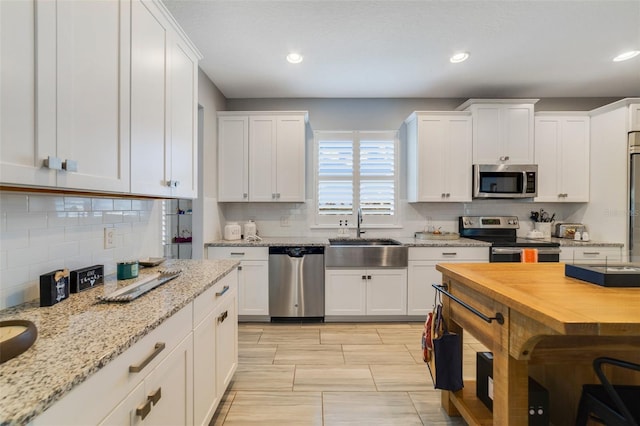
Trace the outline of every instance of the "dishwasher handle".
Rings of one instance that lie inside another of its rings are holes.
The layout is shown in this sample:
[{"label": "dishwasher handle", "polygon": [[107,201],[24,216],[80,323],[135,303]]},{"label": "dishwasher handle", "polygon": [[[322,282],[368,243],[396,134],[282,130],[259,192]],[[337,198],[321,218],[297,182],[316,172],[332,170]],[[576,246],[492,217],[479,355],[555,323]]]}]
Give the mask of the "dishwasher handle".
[{"label": "dishwasher handle", "polygon": [[290,257],[298,258],[302,258],[306,255],[315,254],[324,254],[324,246],[278,246],[274,247],[269,247],[269,255],[286,255]]}]

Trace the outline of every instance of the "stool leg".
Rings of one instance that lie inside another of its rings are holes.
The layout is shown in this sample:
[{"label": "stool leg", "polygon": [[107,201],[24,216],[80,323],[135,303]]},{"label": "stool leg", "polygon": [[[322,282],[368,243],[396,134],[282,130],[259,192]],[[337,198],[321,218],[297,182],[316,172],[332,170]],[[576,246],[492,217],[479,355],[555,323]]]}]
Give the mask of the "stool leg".
[{"label": "stool leg", "polygon": [[580,399],[577,416],[575,424],[577,426],[586,426],[588,421],[589,415],[589,409],[588,398],[583,390],[583,392]]}]

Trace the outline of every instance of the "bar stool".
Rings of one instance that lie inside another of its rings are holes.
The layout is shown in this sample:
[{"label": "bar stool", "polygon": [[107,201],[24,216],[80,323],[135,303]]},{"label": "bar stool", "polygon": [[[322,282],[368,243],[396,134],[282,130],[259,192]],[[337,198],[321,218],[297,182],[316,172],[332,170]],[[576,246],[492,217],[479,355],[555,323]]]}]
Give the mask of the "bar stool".
[{"label": "bar stool", "polygon": [[582,426],[586,425],[590,417],[609,426],[637,426],[640,422],[640,386],[628,385],[612,385],[602,371],[602,365],[607,364],[631,370],[640,371],[640,364],[633,363],[606,357],[601,357],[594,360],[593,367],[602,385],[586,384],[583,387],[576,420],[576,426]]}]

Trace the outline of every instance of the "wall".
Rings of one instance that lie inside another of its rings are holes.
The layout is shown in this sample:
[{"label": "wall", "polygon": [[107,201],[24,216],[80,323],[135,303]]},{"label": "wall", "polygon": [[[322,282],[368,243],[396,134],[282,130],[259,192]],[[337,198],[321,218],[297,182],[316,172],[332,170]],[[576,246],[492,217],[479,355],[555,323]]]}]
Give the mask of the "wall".
[{"label": "wall", "polygon": [[[39,297],[39,275],[61,268],[75,269],[98,264],[104,264],[106,274],[115,273],[117,261],[162,256],[161,223],[161,201],[147,200],[78,197],[70,195],[65,196],[37,195],[24,193],[0,192],[0,309],[16,305]],[[115,228],[115,248],[104,249],[104,228]]]},{"label": "wall", "polygon": [[[520,234],[525,235],[530,229],[532,223],[527,220],[532,210],[542,209],[556,214],[556,220],[566,220],[581,221],[586,204],[533,203],[525,201],[475,201],[471,203],[420,203],[410,204],[406,202],[406,177],[404,173],[406,162],[406,147],[403,142],[402,122],[415,110],[453,110],[467,99],[229,99],[227,103],[227,110],[233,111],[290,110],[308,110],[311,130],[378,130],[401,129],[400,166],[400,198],[399,213],[403,225],[402,229],[370,230],[368,236],[383,236],[408,237],[421,230],[427,225],[440,226],[445,231],[457,231],[457,217],[464,214],[516,214],[522,222]],[[334,236],[338,230],[312,228],[314,203],[313,198],[313,140],[311,135],[307,142],[307,202],[287,204],[263,203],[220,203],[220,227],[227,221],[240,221],[255,220],[260,234],[264,236]],[[536,105],[536,111],[587,111],[612,102],[619,98],[550,98],[540,100]],[[596,232],[592,237],[612,241],[602,233]],[[615,241],[622,242],[616,235]]]},{"label": "wall", "polygon": [[204,257],[204,243],[221,238],[220,227],[220,213],[217,201],[217,111],[225,109],[226,100],[220,91],[203,72],[199,69],[198,86],[199,120],[198,143],[199,147],[198,184],[198,199],[194,200],[193,231],[193,259],[200,259]]}]

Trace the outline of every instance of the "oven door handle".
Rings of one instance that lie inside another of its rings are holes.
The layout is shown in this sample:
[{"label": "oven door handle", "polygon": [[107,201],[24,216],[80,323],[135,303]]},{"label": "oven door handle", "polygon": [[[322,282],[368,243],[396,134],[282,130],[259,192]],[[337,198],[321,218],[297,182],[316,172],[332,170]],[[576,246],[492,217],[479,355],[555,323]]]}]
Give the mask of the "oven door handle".
[{"label": "oven door handle", "polygon": [[[492,254],[498,255],[503,254],[521,254],[524,247],[522,248],[492,248]],[[556,248],[537,248],[539,254],[547,255],[552,254],[560,254],[562,249]]]}]

